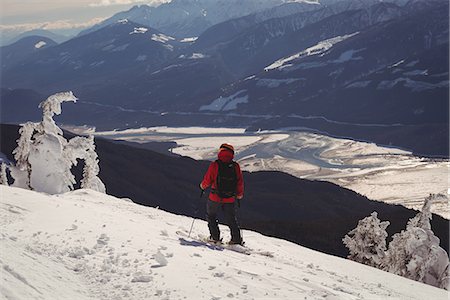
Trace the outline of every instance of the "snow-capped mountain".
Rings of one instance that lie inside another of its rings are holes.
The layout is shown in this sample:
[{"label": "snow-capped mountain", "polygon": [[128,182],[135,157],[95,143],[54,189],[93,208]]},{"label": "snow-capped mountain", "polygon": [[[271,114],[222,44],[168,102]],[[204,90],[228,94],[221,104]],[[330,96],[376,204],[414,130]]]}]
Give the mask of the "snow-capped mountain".
[{"label": "snow-capped mountain", "polygon": [[13,40],[9,41],[9,43],[13,43],[25,37],[34,36],[40,36],[48,38],[54,41],[59,44],[66,41],[71,38],[69,37],[64,35],[58,34],[48,30],[42,29],[36,29],[28,31],[27,31],[14,38]]},{"label": "snow-capped mountain", "polygon": [[[160,125],[170,121],[172,125],[199,125],[229,122],[231,118],[241,126],[251,126],[255,128],[306,127],[334,134],[401,146],[420,154],[448,155],[448,117],[443,113],[449,110],[445,94],[448,87],[448,14],[448,2],[443,0],[423,1],[367,1],[345,0],[316,3],[289,3],[245,17],[227,21],[212,27],[199,37],[180,42],[169,35],[125,19],[108,26],[31,56],[2,71],[3,88],[26,88],[45,94],[53,92],[57,89],[72,89],[86,102],[95,103],[80,114],[77,124],[92,122],[97,126],[115,127]],[[392,73],[392,66],[402,61],[408,61],[405,73]],[[443,138],[431,138],[429,133],[417,138],[416,133],[430,131]],[[163,112],[179,113],[176,117],[159,118]],[[401,125],[394,134],[382,126]],[[420,59],[420,69],[415,69],[413,62]],[[118,117],[113,119],[107,117],[110,112]],[[303,117],[318,117],[312,122]],[[436,98],[434,102],[427,101],[428,97]],[[162,38],[152,39],[153,34]],[[1,98],[6,102],[13,98]],[[93,112],[96,118],[88,117]]]},{"label": "snow-capped mountain", "polygon": [[[15,65],[15,68],[6,71],[8,75],[5,79],[6,86],[18,87],[29,85],[40,86],[44,89],[56,90],[60,87],[76,88],[83,84],[91,86],[105,81],[105,77],[120,77],[121,72],[132,72],[137,69],[151,70],[174,55],[178,48],[180,43],[173,38],[158,31],[124,19],[91,33],[70,40],[38,55],[30,55],[20,64]],[[27,79],[23,77],[30,67],[34,69],[34,75]],[[58,78],[56,82],[47,80],[50,78]]]},{"label": "snow-capped mountain", "polygon": [[[198,106],[200,111],[223,111],[250,114],[271,112],[287,118],[264,122],[254,125],[263,128],[305,126],[298,118],[289,120],[288,115],[325,117],[326,119],[356,124],[442,124],[437,130],[442,138],[433,139],[440,150],[436,154],[447,155],[448,127],[448,79],[448,20],[446,12],[449,3],[441,2],[427,9],[418,11],[408,6],[401,8],[393,4],[384,3],[371,7],[370,14],[365,10],[350,11],[335,15],[274,40],[272,47],[270,42],[264,47],[265,40],[243,39],[224,47],[232,51],[247,41],[253,41],[252,45],[238,52],[242,56],[235,68],[255,67],[269,57],[269,52],[290,51],[251,76],[232,85]],[[383,11],[391,11],[392,20],[370,24],[371,20],[383,20],[387,15]],[[226,105],[237,101],[238,105],[227,111]],[[241,64],[248,56],[254,65]],[[228,65],[233,66],[232,58],[237,55],[227,55],[225,59],[231,60]],[[223,101],[222,105],[214,106],[215,101]],[[419,153],[430,153],[422,147]],[[265,35],[255,33],[253,37],[260,37]],[[436,101],[430,102],[430,97]],[[391,141],[385,140],[386,145]]]},{"label": "snow-capped mountain", "polygon": [[127,11],[118,13],[110,18],[80,33],[82,35],[96,30],[109,24],[116,22],[121,19],[128,19],[134,22],[157,29],[170,35],[180,38],[192,37],[200,35],[204,30],[213,25],[230,19],[246,15],[261,10],[279,5],[285,2],[284,0],[218,0],[214,1],[208,0],[174,0],[168,3],[165,3],[157,7],[153,7],[146,5],[135,6]]},{"label": "snow-capped mountain", "polygon": [[[196,220],[189,238],[192,218],[174,215],[155,208],[143,207],[133,203],[128,199],[121,199],[88,190],[79,190],[61,195],[51,196],[21,189],[0,186],[1,204],[0,262],[2,270],[0,294],[6,298],[31,299],[102,299],[125,298],[129,299],[162,298],[211,299],[228,298],[251,299],[296,299],[300,297],[310,299],[389,298],[412,299],[447,299],[447,291],[416,282],[347,260],[327,255],[278,239],[266,237],[251,231],[243,231],[250,256],[227,249],[215,249],[191,238],[208,232],[205,221]],[[229,233],[223,228],[224,235]]]},{"label": "snow-capped mountain", "polygon": [[[214,44],[211,51],[218,52],[232,72],[239,77],[244,78],[260,71],[262,65],[267,63],[270,58],[288,56],[298,49],[305,48],[322,40],[363,30],[371,26],[397,18],[407,11],[405,9],[394,4],[383,2],[375,5],[336,13],[335,9],[327,7],[318,10],[291,15],[283,18],[274,18],[258,24],[234,36],[230,39]],[[202,35],[197,42],[201,43],[203,37]],[[200,49],[208,53],[210,49]]]},{"label": "snow-capped mountain", "polygon": [[49,38],[42,36],[36,36],[34,35],[25,37],[7,46],[0,47],[0,60],[2,69],[7,69],[12,66],[25,59],[29,56],[35,53],[56,45],[58,44],[53,40]]},{"label": "snow-capped mountain", "polygon": [[[317,26],[300,31],[296,40],[302,50],[283,57],[266,66],[254,79],[244,81],[243,85],[255,84],[256,86],[263,87],[276,97],[286,100],[291,98],[290,108],[301,103],[302,113],[316,115],[320,112],[307,110],[309,105],[321,106],[322,116],[324,112],[323,102],[308,99],[320,93],[322,99],[328,88],[330,96],[336,95],[336,88],[343,85],[347,86],[353,81],[362,82],[365,77],[378,75],[379,81],[390,81],[386,74],[398,74],[389,77],[409,77],[409,90],[415,96],[421,92],[448,88],[448,67],[441,62],[445,57],[445,51],[448,47],[448,22],[445,18],[444,8],[449,5],[432,9],[426,13],[407,16],[394,21],[383,23],[378,26],[373,26],[362,32],[355,21],[364,19],[365,13],[361,11],[351,12],[326,19]],[[387,119],[387,114],[373,114],[374,120],[368,120],[368,116],[348,110],[353,117],[352,121],[363,122],[360,116],[368,122],[384,122],[394,123],[412,122],[402,119]],[[405,64],[409,71],[399,74],[395,69],[400,62],[409,60],[410,64]],[[332,119],[350,121],[349,117],[345,118],[344,112],[337,112],[333,115],[325,114]],[[421,68],[426,66],[427,72],[419,72],[415,67],[419,54],[422,59]],[[378,85],[380,90],[388,90],[394,87],[396,83],[390,85]],[[236,90],[256,90],[248,87],[234,85]],[[342,19],[349,20],[350,24],[340,27]],[[329,32],[335,36],[325,36],[318,32]],[[270,102],[270,97],[265,93],[265,101]],[[279,90],[285,90],[289,95],[283,95]],[[440,18],[429,19],[439,13]],[[325,82],[314,78],[328,78]],[[337,106],[329,105],[330,112]],[[258,99],[258,106],[262,107],[262,102]],[[413,32],[410,36],[405,35],[406,32]],[[322,39],[314,43],[311,39]],[[412,77],[422,75],[422,79]],[[430,118],[435,115],[431,111]],[[255,112],[255,106],[250,109]],[[422,116],[415,114],[416,118]],[[303,41],[305,46],[300,46]],[[380,72],[385,72],[383,77]]]},{"label": "snow-capped mountain", "polygon": [[[264,46],[271,40],[298,30],[304,27],[341,12],[362,9],[369,9],[372,5],[379,4],[378,0],[359,1],[349,0],[341,0],[328,3],[316,2],[291,2],[269,9],[238,18],[233,19],[220,23],[209,28],[198,39],[193,47],[195,49],[207,49],[210,47],[216,47],[220,43],[229,44],[231,40],[238,38],[242,35],[241,39],[245,39],[262,40]],[[255,38],[256,33],[263,33],[262,37]],[[262,45],[254,45],[255,48]],[[259,28],[259,32],[254,32]],[[389,18],[389,14],[385,17]]]},{"label": "snow-capped mountain", "polygon": [[40,36],[45,37],[54,41],[57,43],[61,43],[66,41],[71,38],[68,36],[63,35],[55,33],[51,31],[43,29],[35,29],[28,31],[24,32],[17,35],[14,33],[9,34],[7,30],[6,29],[3,33],[2,31],[2,37],[0,38],[1,46],[6,46],[14,43],[26,37],[35,36]]}]

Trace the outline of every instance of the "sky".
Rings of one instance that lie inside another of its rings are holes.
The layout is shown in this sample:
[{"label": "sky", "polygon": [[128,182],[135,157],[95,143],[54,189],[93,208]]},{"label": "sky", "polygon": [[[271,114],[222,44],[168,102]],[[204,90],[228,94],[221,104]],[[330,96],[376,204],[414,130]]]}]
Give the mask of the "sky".
[{"label": "sky", "polygon": [[137,4],[157,4],[171,0],[62,0],[0,0],[0,31],[21,31],[42,28],[53,30],[75,28],[85,28],[101,21],[120,11],[127,10]]}]

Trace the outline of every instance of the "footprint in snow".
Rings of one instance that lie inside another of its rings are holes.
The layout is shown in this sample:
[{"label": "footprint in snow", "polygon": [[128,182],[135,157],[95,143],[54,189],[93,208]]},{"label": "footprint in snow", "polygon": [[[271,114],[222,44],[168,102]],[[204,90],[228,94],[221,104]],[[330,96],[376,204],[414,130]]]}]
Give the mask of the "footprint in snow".
[{"label": "footprint in snow", "polygon": [[158,263],[158,265],[153,265],[152,268],[161,267],[167,266],[168,262],[164,255],[158,250],[158,252],[157,253],[153,255],[153,257]]},{"label": "footprint in snow", "polygon": [[108,243],[109,239],[109,237],[104,233],[103,232],[97,240],[97,244],[107,245],[106,244]]},{"label": "footprint in snow", "polygon": [[73,225],[72,223],[71,228],[65,229],[65,231],[72,231],[78,229],[78,226],[74,224]]},{"label": "footprint in snow", "polygon": [[149,275],[144,275],[140,273],[136,273],[133,277],[131,281],[133,283],[137,282],[141,282],[145,283],[150,282],[153,280],[153,277]]}]

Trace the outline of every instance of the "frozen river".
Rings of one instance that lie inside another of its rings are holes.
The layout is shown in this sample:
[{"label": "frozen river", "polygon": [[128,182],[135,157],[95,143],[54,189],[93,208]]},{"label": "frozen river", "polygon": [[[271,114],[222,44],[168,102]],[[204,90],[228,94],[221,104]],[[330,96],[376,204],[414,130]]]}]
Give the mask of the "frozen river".
[{"label": "frozen river", "polygon": [[[360,142],[347,139],[340,139],[307,132],[278,131],[246,133],[244,129],[216,128],[179,128],[156,127],[122,131],[96,132],[95,135],[141,143],[153,141],[174,141],[179,145],[172,152],[197,159],[213,160],[221,143],[232,143],[236,150],[236,159],[246,171],[274,170],[288,173],[301,178],[329,181],[357,192],[371,199],[403,205],[409,208],[420,209],[425,197],[431,193],[448,195],[449,185],[449,161],[415,157],[409,152],[395,148],[381,147],[372,143]],[[434,204],[433,211],[448,219],[450,218],[449,200],[442,200]]]}]

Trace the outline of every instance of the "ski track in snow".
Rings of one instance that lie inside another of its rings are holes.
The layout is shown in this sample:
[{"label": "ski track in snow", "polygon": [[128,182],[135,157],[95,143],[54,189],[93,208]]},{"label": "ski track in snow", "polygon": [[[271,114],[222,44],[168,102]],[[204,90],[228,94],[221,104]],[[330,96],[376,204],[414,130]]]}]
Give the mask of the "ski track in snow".
[{"label": "ski track in snow", "polygon": [[[0,244],[0,264],[2,272],[0,288],[0,296],[5,299],[341,299],[446,299],[447,292],[343,259],[313,251],[283,240],[265,237],[255,232],[247,231],[243,233],[252,254],[246,255],[225,249],[218,251],[207,247],[181,244],[178,231],[188,234],[192,218],[174,215],[154,208],[137,205],[126,199],[119,199],[89,190],[79,190],[56,196],[50,196],[16,188],[0,186],[1,204],[0,219],[9,221],[1,223]],[[207,224],[197,219],[192,234],[197,236],[207,234]],[[224,237],[230,236],[226,227],[221,227]],[[274,257],[265,256],[268,250]]]}]

